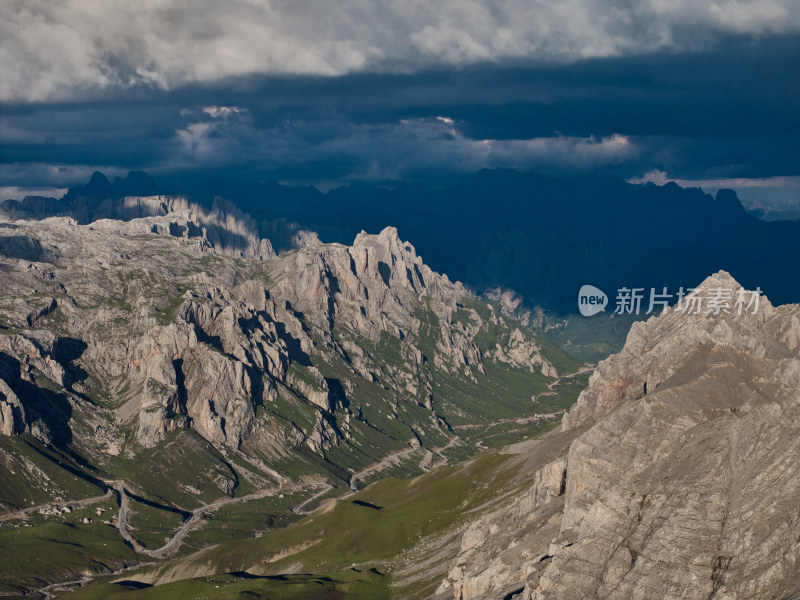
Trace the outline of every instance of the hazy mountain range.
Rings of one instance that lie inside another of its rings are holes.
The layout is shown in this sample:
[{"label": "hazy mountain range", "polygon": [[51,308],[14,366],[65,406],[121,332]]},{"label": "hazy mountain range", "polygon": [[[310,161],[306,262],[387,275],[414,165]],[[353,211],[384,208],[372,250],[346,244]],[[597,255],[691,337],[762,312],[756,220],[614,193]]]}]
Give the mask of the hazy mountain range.
[{"label": "hazy mountain range", "polygon": [[261,236],[270,238],[278,250],[292,248],[292,236],[299,230],[315,231],[324,242],[349,243],[360,230],[377,231],[392,225],[415,246],[427,263],[480,293],[497,287],[519,293],[526,305],[561,314],[576,312],[577,290],[585,283],[596,285],[612,297],[622,286],[663,289],[673,293],[710,273],[724,268],[747,288],[760,288],[779,304],[800,298],[800,281],[797,258],[800,254],[800,221],[766,222],[746,212],[732,190],[720,190],[713,198],[697,188],[684,189],[673,183],[662,186],[629,184],[619,180],[595,177],[560,179],[524,174],[511,170],[484,170],[449,188],[400,186],[392,190],[356,185],[322,193],[312,187],[287,187],[274,182],[250,184],[214,179],[200,186],[169,182],[161,185],[140,171],[111,182],[97,172],[86,186],[72,188],[61,200],[34,198],[5,204],[35,215],[73,214],[83,223],[106,214],[104,199],[159,194],[185,194],[209,208],[216,197],[226,199],[254,218]]}]

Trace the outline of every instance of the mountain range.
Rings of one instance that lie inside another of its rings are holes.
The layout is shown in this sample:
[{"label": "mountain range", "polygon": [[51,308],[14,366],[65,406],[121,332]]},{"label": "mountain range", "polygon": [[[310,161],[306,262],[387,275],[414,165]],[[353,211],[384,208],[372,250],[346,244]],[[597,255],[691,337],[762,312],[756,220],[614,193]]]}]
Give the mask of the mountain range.
[{"label": "mountain range", "polygon": [[593,284],[612,296],[622,287],[678,291],[723,268],[749,289],[759,288],[780,304],[800,298],[800,280],[796,258],[800,255],[800,221],[766,222],[745,211],[733,190],[721,190],[713,197],[696,188],[682,188],[675,183],[638,185],[604,177],[552,178],[509,170],[483,170],[448,188],[402,185],[390,190],[357,184],[323,193],[312,187],[287,187],[274,182],[254,184],[217,178],[198,184],[167,182],[160,184],[142,172],[134,172],[111,183],[98,172],[87,185],[74,187],[61,199],[30,199],[4,205],[36,215],[68,213],[85,222],[104,213],[103,204],[107,199],[160,194],[183,194],[209,209],[216,198],[228,200],[256,221],[261,236],[270,238],[278,251],[293,248],[292,237],[300,229],[315,232],[326,242],[350,243],[361,230],[379,231],[390,225],[397,228],[434,270],[446,273],[478,294],[499,290],[517,293],[526,309],[564,315],[576,312],[577,291],[584,284]]},{"label": "mountain range", "polygon": [[[0,268],[4,277],[0,305],[0,385],[1,505],[6,518],[43,518],[65,504],[117,491],[116,526],[125,544],[101,559],[90,549],[75,553],[77,566],[48,563],[3,573],[4,590],[28,591],[83,573],[96,573],[135,562],[137,555],[166,557],[178,551],[194,515],[254,494],[258,500],[293,497],[275,519],[299,518],[310,502],[360,488],[381,475],[418,473],[553,424],[575,398],[584,379],[580,363],[425,264],[392,227],[377,234],[360,233],[351,245],[311,243],[278,256],[246,215],[218,201],[208,210],[183,198],[129,197],[107,200],[86,224],[66,215],[33,220],[0,217]],[[175,519],[186,524],[173,541]],[[99,218],[99,210],[118,218]]]},{"label": "mountain range", "polygon": [[[672,311],[633,326],[622,351],[600,363],[559,428],[411,478],[383,478],[354,494],[336,499],[296,523],[247,539],[219,543],[160,564],[143,566],[75,591],[74,598],[200,597],[365,598],[426,598],[430,600],[622,598],[653,599],[795,599],[800,591],[800,519],[797,512],[800,405],[800,304],[775,307],[761,295],[756,310],[687,313]],[[718,272],[696,286],[705,302],[720,287],[739,288],[729,273]]]},{"label": "mountain range", "polygon": [[[101,174],[59,199],[33,197],[0,206],[0,506],[1,594],[49,598],[67,594],[79,598],[423,598],[436,600],[590,598],[795,600],[800,589],[800,516],[797,512],[800,412],[800,304],[773,304],[762,291],[779,288],[789,298],[796,284],[795,222],[763,223],[746,214],[731,192],[711,197],[681,188],[543,180],[508,172],[483,172],[464,186],[460,208],[447,214],[437,202],[449,191],[418,192],[415,206],[431,220],[404,221],[428,244],[434,227],[439,259],[461,264],[474,279],[469,287],[431,268],[395,227],[356,232],[348,243],[320,242],[339,228],[334,218],[324,228],[289,216],[247,214],[244,201],[162,194],[143,173],[110,184]],[[718,291],[748,288],[726,271],[692,280],[693,269],[730,260],[743,273],[760,265],[764,275],[746,310],[669,310],[631,325],[621,350],[595,365],[576,360],[534,329],[533,301],[555,312],[562,283],[586,275],[604,287],[614,283],[590,271],[562,275],[555,269],[580,262],[615,271],[600,261],[646,239],[664,244],[676,233],[683,217],[683,251],[644,250],[626,259],[630,275],[686,277],[706,307]],[[514,237],[511,218],[494,216],[490,195],[547,187],[563,201],[538,204],[548,218]],[[489,261],[478,250],[495,242],[516,269],[525,263],[515,244],[536,250],[544,291],[483,280]],[[645,228],[627,233],[613,219],[622,209],[596,199],[611,188],[628,220]],[[375,189],[330,192],[326,198],[362,193],[374,200]],[[277,188],[286,194],[317,198],[316,190]],[[470,239],[480,213],[488,226]],[[716,256],[708,245],[724,241]],[[350,195],[346,211],[360,206]],[[552,236],[539,241],[549,222]]]}]

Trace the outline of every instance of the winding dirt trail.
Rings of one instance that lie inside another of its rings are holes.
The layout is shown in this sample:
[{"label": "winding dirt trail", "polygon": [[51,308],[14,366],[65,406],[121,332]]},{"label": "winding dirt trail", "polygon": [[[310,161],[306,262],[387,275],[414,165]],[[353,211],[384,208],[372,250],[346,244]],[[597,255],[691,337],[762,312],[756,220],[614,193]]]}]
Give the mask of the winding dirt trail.
[{"label": "winding dirt trail", "polygon": [[411,446],[402,450],[396,451],[352,474],[349,480],[349,486],[354,493],[359,490],[357,482],[365,477],[379,472],[389,467],[399,464],[401,461],[420,449],[420,446]]},{"label": "winding dirt trail", "polygon": [[35,592],[44,596],[44,600],[51,600],[59,596],[76,590],[84,586],[93,581],[96,577],[101,576],[105,577],[121,575],[127,571],[133,570],[157,564],[158,563],[137,563],[111,572],[103,573],[94,576],[90,575],[86,575],[78,579],[70,581],[54,583],[35,590]]},{"label": "winding dirt trail", "polygon": [[[483,428],[487,429],[494,426],[509,423],[514,423],[522,425],[535,422],[541,420],[548,420],[561,417],[566,411],[566,409],[561,409],[548,413],[538,413],[531,416],[508,418],[486,423],[453,426],[453,430],[470,430]],[[554,391],[554,387],[561,382],[585,373],[590,373],[595,370],[596,366],[585,366],[575,372],[563,375],[547,384],[548,391],[537,394],[534,398],[557,395],[558,392]],[[485,448],[479,441],[480,447]]]},{"label": "winding dirt trail", "polygon": [[[116,495],[119,508],[115,525],[122,538],[136,553],[160,560],[168,558],[178,551],[186,535],[202,525],[203,518],[230,504],[242,503],[284,493],[295,493],[321,486],[318,492],[290,508],[296,515],[309,515],[320,507],[305,510],[308,506],[335,488],[327,482],[294,483],[280,476],[280,485],[262,489],[240,497],[224,497],[192,510],[181,526],[164,545],[156,549],[147,549],[132,535],[130,497],[138,499],[137,495],[129,491],[124,480],[101,480],[108,488],[104,495],[78,500],[44,504],[0,515],[0,521],[26,517],[35,511],[56,506],[69,506],[74,509],[88,506]],[[349,482],[351,489],[340,495],[336,499],[345,499],[358,491],[356,482],[365,476],[377,473],[388,467],[395,465],[418,450],[425,452],[419,467],[426,470],[449,462],[442,452],[461,442],[461,438],[453,435],[445,446],[429,449],[413,446],[393,453],[353,474]],[[157,563],[139,563],[110,573],[100,573],[95,576],[88,575],[73,581],[53,583],[35,590],[47,599],[55,598],[58,593],[85,586],[99,576],[115,575],[133,569]],[[441,458],[439,464],[431,465],[434,456]]]},{"label": "winding dirt trail", "polygon": [[335,488],[327,483],[322,483],[323,488],[321,491],[298,504],[291,507],[292,512],[299,515],[309,515],[317,509],[312,509],[307,511],[303,509],[313,501],[325,495],[329,491]]},{"label": "winding dirt trail", "polygon": [[552,419],[562,416],[565,411],[564,409],[560,409],[560,410],[549,413],[536,414],[528,417],[511,418],[503,419],[487,423],[472,425],[457,425],[452,428],[455,430],[461,430],[478,429],[483,428],[487,429],[493,426],[507,423],[526,424],[541,420]]},{"label": "winding dirt trail", "polygon": [[425,454],[418,465],[418,468],[424,471],[429,471],[429,466],[431,462],[434,455],[430,450],[425,449]]},{"label": "winding dirt trail", "polygon": [[[334,488],[326,483],[292,484],[262,489],[238,498],[224,497],[193,510],[191,514],[165,545],[156,549],[147,549],[131,535],[129,496],[124,480],[108,480],[103,482],[110,487],[105,495],[68,502],[58,503],[58,505],[69,505],[76,508],[88,506],[101,500],[110,498],[116,492],[119,508],[116,522],[116,526],[122,538],[138,553],[157,559],[165,559],[177,552],[185,536],[202,523],[202,518],[227,505],[261,499],[282,493],[291,493],[322,485],[324,489],[292,508],[293,512],[304,515],[314,512],[301,510],[305,506]],[[50,584],[35,590],[47,600],[54,598],[59,594],[71,591],[70,588],[81,588],[99,576],[118,575],[130,570],[159,563],[139,563],[108,573],[101,573],[96,576],[88,575],[75,580]],[[55,504],[45,504],[0,516],[5,519],[19,518],[39,509],[53,506]]]},{"label": "winding dirt trail", "polygon": [[[391,453],[380,460],[367,466],[351,475],[349,483],[352,493],[359,491],[357,482],[364,479],[365,477],[379,473],[389,467],[398,465],[404,459],[416,452],[421,450],[425,453],[418,466],[421,470],[426,471],[436,466],[440,466],[448,463],[448,458],[441,453],[462,441],[457,435],[450,438],[445,446],[441,447],[434,447],[429,449],[416,445]],[[429,467],[434,455],[437,456],[442,460],[437,464]]]},{"label": "winding dirt trail", "polygon": [[[120,509],[117,518],[117,528],[125,541],[138,553],[159,559],[167,558],[177,552],[185,536],[202,523],[203,518],[215,512],[223,506],[255,500],[284,493],[292,493],[304,490],[320,484],[293,484],[262,489],[241,497],[224,497],[194,509],[182,525],[173,535],[167,543],[156,549],[148,549],[141,545],[130,533],[132,528],[129,521],[130,512],[128,494],[123,481],[110,481],[106,482],[117,491]],[[333,488],[328,484],[322,484],[328,487],[321,492],[305,501],[302,506]],[[302,512],[298,512],[292,508],[298,514],[308,514]]]}]

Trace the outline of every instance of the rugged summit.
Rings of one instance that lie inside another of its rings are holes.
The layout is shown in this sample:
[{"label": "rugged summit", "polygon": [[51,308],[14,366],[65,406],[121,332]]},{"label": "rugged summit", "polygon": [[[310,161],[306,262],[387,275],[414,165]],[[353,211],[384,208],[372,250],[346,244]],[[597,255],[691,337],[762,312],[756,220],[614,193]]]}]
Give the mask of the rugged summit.
[{"label": "rugged summit", "polygon": [[[432,272],[392,227],[375,236],[362,232],[351,246],[315,244],[277,256],[244,215],[217,204],[210,213],[177,198],[125,198],[112,205],[118,219],[98,219],[82,225],[71,216],[29,220],[6,217],[0,222],[0,430],[5,435],[30,435],[42,444],[66,448],[111,477],[118,465],[145,450],[192,437],[212,446],[195,459],[208,480],[190,489],[231,493],[244,477],[256,484],[300,474],[320,474],[346,481],[351,473],[398,450],[444,446],[454,437],[452,426],[544,411],[531,397],[558,374],[532,334],[442,275]],[[503,386],[503,373],[515,383]],[[175,471],[173,477],[195,476]]]},{"label": "rugged summit", "polygon": [[[762,295],[757,310],[684,313],[674,310],[635,325],[622,352],[602,362],[564,421],[562,430],[535,445],[528,459],[540,465],[529,491],[477,521],[463,535],[460,552],[436,598],[609,599],[710,599],[793,598],[800,589],[800,514],[797,509],[800,483],[800,305],[774,306]],[[720,289],[739,290],[739,285],[723,271],[702,282],[700,296],[705,302]]]}]

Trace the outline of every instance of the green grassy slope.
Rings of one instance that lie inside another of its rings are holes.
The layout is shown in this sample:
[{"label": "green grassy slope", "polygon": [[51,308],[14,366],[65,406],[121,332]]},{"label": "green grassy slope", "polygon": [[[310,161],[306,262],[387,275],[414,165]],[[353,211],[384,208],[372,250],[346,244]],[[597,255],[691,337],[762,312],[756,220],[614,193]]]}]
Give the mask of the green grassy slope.
[{"label": "green grassy slope", "polygon": [[[118,599],[179,598],[183,600],[217,597],[244,598],[337,598],[344,599],[405,597],[422,598],[431,592],[441,577],[435,571],[419,580],[398,582],[392,573],[403,561],[405,556],[422,541],[455,534],[479,512],[530,485],[534,467],[520,456],[492,449],[461,465],[445,466],[411,479],[384,478],[354,495],[335,501],[292,525],[266,533],[259,538],[226,542],[188,557],[130,574],[125,578],[147,582],[139,584],[95,584],[70,595],[77,600],[100,598]],[[303,575],[282,576],[286,571]]]}]

